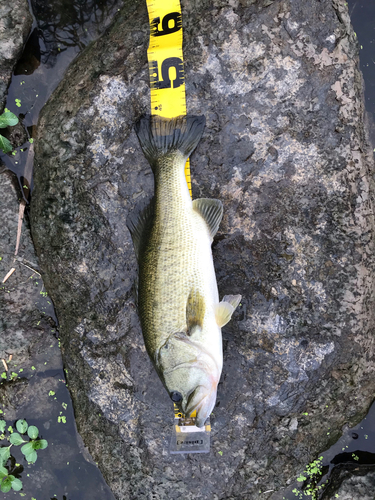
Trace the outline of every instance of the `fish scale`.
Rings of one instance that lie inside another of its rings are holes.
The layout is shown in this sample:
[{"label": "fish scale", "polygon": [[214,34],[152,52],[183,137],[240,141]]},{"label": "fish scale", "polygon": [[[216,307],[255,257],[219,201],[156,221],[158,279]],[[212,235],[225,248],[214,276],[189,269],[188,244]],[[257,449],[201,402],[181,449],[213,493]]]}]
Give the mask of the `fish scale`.
[{"label": "fish scale", "polygon": [[147,349],[151,356],[159,345],[167,340],[170,335],[176,332],[187,331],[186,312],[186,305],[191,289],[198,290],[204,297],[213,289],[215,293],[211,300],[218,303],[218,296],[213,266],[209,269],[202,268],[205,263],[212,261],[210,247],[211,243],[207,225],[200,215],[194,212],[192,203],[183,172],[183,158],[177,156],[169,161],[175,165],[161,165],[159,174],[155,176],[155,216],[154,223],[140,271],[139,302],[140,315],[145,318],[143,333]]}]

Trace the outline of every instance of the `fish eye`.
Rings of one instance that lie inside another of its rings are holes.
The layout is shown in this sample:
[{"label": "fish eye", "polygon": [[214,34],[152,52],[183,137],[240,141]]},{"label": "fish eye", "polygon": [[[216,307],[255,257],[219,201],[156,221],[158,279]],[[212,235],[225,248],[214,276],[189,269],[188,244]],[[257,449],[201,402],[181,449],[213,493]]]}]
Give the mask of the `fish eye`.
[{"label": "fish eye", "polygon": [[171,398],[173,402],[178,403],[182,401],[183,399],[182,394],[176,391],[173,391],[170,395]]}]

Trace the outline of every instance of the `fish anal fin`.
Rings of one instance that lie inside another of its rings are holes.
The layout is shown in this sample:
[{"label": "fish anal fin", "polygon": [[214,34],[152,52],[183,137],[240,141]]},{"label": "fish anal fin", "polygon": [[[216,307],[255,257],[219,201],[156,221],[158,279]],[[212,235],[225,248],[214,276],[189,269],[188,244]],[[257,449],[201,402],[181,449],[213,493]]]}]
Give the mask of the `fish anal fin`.
[{"label": "fish anal fin", "polygon": [[138,263],[140,256],[141,248],[145,237],[150,231],[154,215],[154,198],[149,203],[141,208],[136,208],[128,217],[126,223],[131,235],[136,256]]},{"label": "fish anal fin", "polygon": [[241,295],[226,295],[220,303],[216,306],[215,311],[215,318],[217,323],[220,328],[226,325],[230,320],[234,311],[240,302],[241,300]]},{"label": "fish anal fin", "polygon": [[193,209],[202,216],[207,224],[212,238],[214,237],[219,227],[223,214],[223,206],[221,201],[216,199],[201,198],[193,201]]},{"label": "fish anal fin", "polygon": [[206,304],[203,296],[197,289],[192,289],[189,295],[186,307],[186,313],[187,329],[189,336],[194,328],[195,327],[202,327],[205,314],[206,310]]}]

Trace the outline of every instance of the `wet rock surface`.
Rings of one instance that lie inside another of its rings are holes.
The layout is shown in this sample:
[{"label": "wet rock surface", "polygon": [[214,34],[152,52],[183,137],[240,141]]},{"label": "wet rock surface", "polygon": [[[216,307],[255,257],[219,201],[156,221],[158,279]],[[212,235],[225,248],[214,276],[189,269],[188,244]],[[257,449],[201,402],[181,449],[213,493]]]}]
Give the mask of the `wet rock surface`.
[{"label": "wet rock surface", "polygon": [[372,153],[363,124],[362,78],[358,69],[358,48],[344,1],[293,0],[216,2],[183,2],[184,44],[188,112],[206,115],[207,124],[204,136],[192,158],[193,197],[217,197],[224,203],[224,218],[212,248],[220,295],[242,293],[242,306],[223,330],[224,366],[212,423],[212,442],[210,455],[173,457],[167,454],[173,416],[171,403],[145,352],[132,292],[136,262],[125,219],[138,203],[153,195],[152,173],[139,147],[132,125],[150,107],[147,64],[148,22],[144,3],[127,3],[110,31],[82,53],[48,103],[40,119],[36,147],[35,187],[31,215],[32,233],[46,287],[55,304],[78,429],[117,499],[235,499],[280,498],[304,467],[339,438],[344,424],[356,425],[368,410],[374,394],[373,213]]},{"label": "wet rock surface", "polygon": [[371,471],[366,475],[358,475],[358,468],[356,472],[348,472],[345,474],[346,478],[345,478],[343,483],[338,490],[337,494],[340,495],[337,497],[343,500],[353,500],[357,499],[366,500],[371,500],[374,498],[375,484],[375,472]]},{"label": "wet rock surface", "polygon": [[16,63],[18,58],[21,54],[23,47],[32,25],[32,19],[28,5],[27,0],[14,0],[11,2],[2,2],[0,6],[0,44],[1,48],[0,53],[0,109],[2,109],[4,104],[4,96],[9,83],[12,71]]}]

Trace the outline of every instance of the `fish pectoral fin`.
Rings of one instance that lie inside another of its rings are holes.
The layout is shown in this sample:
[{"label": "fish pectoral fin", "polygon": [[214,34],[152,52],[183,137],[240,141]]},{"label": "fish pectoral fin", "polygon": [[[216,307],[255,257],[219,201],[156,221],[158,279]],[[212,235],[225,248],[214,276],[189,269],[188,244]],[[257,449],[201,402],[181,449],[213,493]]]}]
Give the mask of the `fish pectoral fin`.
[{"label": "fish pectoral fin", "polygon": [[150,202],[145,206],[144,205],[140,208],[135,208],[133,212],[129,214],[126,223],[131,235],[136,256],[138,263],[139,261],[140,253],[142,245],[144,238],[150,231],[154,215],[154,199],[152,198]]},{"label": "fish pectoral fin", "polygon": [[215,318],[217,323],[220,328],[226,325],[230,320],[234,311],[239,304],[241,300],[241,295],[226,295],[223,299],[215,308]]},{"label": "fish pectoral fin", "polygon": [[193,209],[202,216],[207,224],[212,238],[214,237],[219,227],[223,214],[223,206],[221,201],[216,199],[201,198],[193,201]]},{"label": "fish pectoral fin", "polygon": [[242,298],[243,297],[239,294],[237,295],[225,295],[222,300],[222,302],[226,302],[232,305],[235,310],[239,304]]},{"label": "fish pectoral fin", "polygon": [[188,335],[191,335],[192,330],[197,326],[202,327],[205,314],[206,310],[206,304],[203,296],[197,289],[192,289],[189,295],[186,306],[186,319],[187,325]]}]

